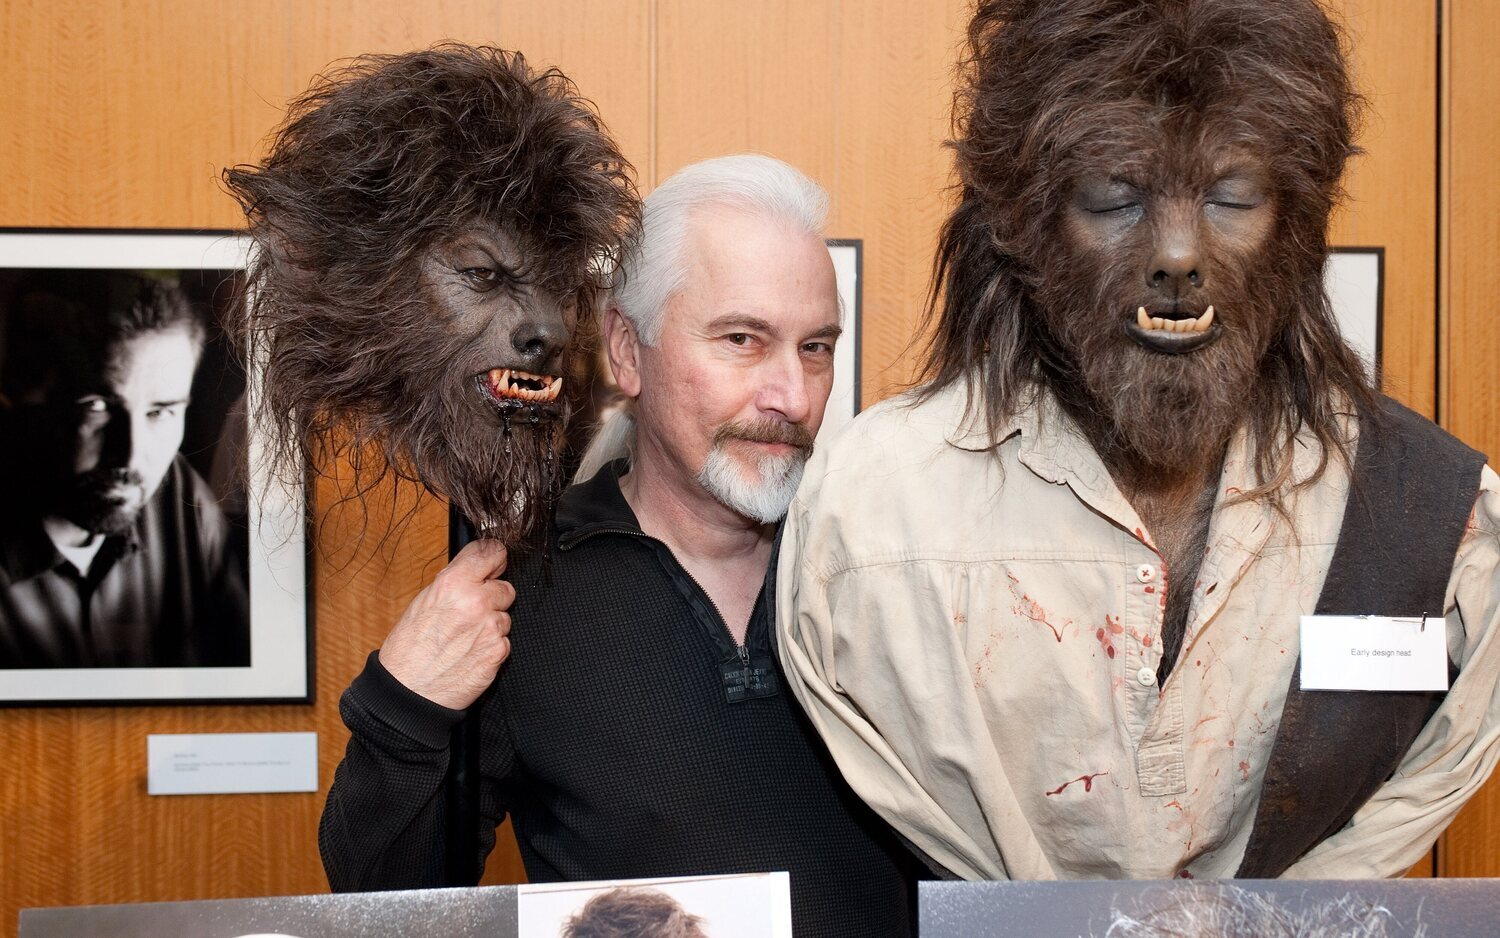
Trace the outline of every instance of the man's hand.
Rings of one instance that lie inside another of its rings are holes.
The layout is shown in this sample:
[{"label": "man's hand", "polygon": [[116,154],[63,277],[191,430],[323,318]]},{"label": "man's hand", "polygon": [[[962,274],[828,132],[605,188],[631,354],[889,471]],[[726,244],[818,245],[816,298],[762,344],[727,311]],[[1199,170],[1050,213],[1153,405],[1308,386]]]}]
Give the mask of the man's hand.
[{"label": "man's hand", "polygon": [[407,688],[436,703],[457,710],[467,709],[493,681],[509,651],[510,608],[516,594],[512,585],[498,578],[507,565],[507,551],[499,541],[487,539],[469,542],[412,602],[380,648],[379,659],[386,670]]}]

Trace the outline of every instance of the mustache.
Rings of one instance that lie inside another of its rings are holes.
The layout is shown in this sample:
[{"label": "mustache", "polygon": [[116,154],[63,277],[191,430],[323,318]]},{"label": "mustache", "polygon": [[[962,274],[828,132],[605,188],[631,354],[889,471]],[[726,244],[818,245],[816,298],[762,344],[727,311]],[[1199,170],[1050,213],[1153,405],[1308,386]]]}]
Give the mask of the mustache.
[{"label": "mustache", "polygon": [[751,442],[790,445],[806,453],[813,449],[814,437],[805,425],[767,419],[756,421],[731,421],[720,426],[715,432],[713,444],[717,446],[731,440],[742,440]]},{"label": "mustache", "polygon": [[126,486],[144,487],[144,480],[138,471],[127,468],[92,469],[75,477],[73,487],[78,490],[99,491]]}]

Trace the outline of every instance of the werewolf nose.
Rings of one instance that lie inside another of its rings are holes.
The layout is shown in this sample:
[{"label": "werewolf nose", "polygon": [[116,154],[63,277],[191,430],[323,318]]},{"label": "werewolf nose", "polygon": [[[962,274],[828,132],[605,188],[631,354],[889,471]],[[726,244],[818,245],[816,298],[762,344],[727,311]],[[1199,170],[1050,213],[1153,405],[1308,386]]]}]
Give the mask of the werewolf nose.
[{"label": "werewolf nose", "polygon": [[526,320],[513,330],[510,338],[513,349],[518,353],[529,370],[541,373],[551,373],[550,367],[560,355],[568,337],[567,329],[561,317],[542,320]]},{"label": "werewolf nose", "polygon": [[1168,248],[1157,253],[1150,266],[1149,284],[1154,290],[1173,298],[1178,298],[1195,289],[1202,288],[1206,279],[1200,269],[1200,259],[1196,250],[1181,248],[1174,249]]}]

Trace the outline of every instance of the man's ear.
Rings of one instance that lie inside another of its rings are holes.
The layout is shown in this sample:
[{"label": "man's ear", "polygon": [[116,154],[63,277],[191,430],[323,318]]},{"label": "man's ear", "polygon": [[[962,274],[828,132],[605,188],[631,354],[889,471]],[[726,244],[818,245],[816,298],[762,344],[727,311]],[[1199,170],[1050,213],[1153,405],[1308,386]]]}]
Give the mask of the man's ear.
[{"label": "man's ear", "polygon": [[627,397],[634,399],[640,394],[641,386],[639,363],[640,343],[634,327],[615,304],[610,304],[605,311],[604,322],[605,343],[610,365],[617,385]]}]

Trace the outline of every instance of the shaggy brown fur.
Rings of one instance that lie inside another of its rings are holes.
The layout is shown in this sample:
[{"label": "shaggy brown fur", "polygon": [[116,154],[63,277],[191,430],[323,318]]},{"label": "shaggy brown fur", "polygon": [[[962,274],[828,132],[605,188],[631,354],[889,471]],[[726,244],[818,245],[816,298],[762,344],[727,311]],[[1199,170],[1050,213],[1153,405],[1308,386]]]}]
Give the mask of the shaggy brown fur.
[{"label": "shaggy brown fur", "polygon": [[628,887],[619,887],[591,898],[579,913],[568,920],[564,927],[561,938],[706,938],[700,927],[702,919],[686,912],[673,898],[658,890]]},{"label": "shaggy brown fur", "polygon": [[1175,886],[1162,889],[1160,894],[1140,896],[1131,912],[1112,910],[1113,919],[1101,938],[1386,938],[1398,934],[1420,938],[1427,933],[1424,925],[1405,926],[1386,907],[1346,896],[1331,901],[1303,900],[1298,908],[1282,904],[1273,896],[1249,891],[1228,883]]},{"label": "shaggy brown fur", "polygon": [[[1312,0],[981,0],[971,24],[956,109],[956,153],[962,200],[943,228],[928,318],[932,336],[925,367],[926,392],[967,381],[971,410],[984,416],[993,435],[1043,385],[1055,392],[1117,475],[1210,471],[1235,427],[1250,431],[1261,488],[1247,495],[1279,502],[1291,473],[1290,436],[1304,426],[1325,444],[1323,453],[1349,457],[1335,410],[1343,403],[1368,408],[1374,394],[1360,362],[1340,338],[1323,289],[1327,224],[1353,144],[1360,102],[1349,84],[1340,34]],[[1244,153],[1269,169],[1277,215],[1268,247],[1251,257],[1208,255],[1223,337],[1199,352],[1174,356],[1146,352],[1124,336],[1143,293],[1140,255],[1102,260],[1078,249],[1063,233],[1060,219],[1080,180],[1092,176],[1128,179],[1146,193],[1172,195],[1210,184],[1224,155]]]},{"label": "shaggy brown fur", "polygon": [[[544,520],[563,478],[556,459],[563,423],[541,407],[521,408],[508,420],[475,387],[478,376],[497,366],[551,373],[565,368],[561,343],[576,320],[588,320],[619,246],[639,228],[639,208],[629,169],[592,108],[556,69],[535,74],[519,54],[452,44],[407,55],[365,57],[323,77],[292,104],[264,165],[226,170],[225,181],[244,207],[260,251],[250,274],[251,302],[242,335],[265,384],[257,408],[282,477],[299,477],[307,454],[323,470],[345,456],[356,466],[358,496],[391,474],[449,498],[486,533],[515,544]],[[512,256],[484,272],[448,255],[475,231],[511,246]]]}]

